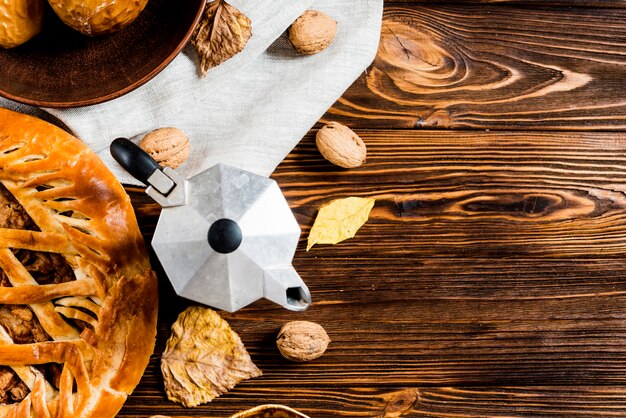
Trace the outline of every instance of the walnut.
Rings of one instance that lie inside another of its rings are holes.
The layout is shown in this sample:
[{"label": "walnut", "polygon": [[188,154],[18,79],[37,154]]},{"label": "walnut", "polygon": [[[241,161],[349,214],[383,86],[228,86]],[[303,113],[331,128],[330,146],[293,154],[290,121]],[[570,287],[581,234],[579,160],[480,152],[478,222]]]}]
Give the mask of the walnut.
[{"label": "walnut", "polygon": [[282,355],[289,360],[296,362],[306,362],[317,358],[323,355],[331,341],[323,327],[316,323],[307,321],[293,321],[287,323],[283,326],[278,334],[276,343],[279,350]]},{"label": "walnut", "polygon": [[337,31],[337,22],[325,13],[315,10],[306,10],[290,27],[288,33],[290,42],[298,52],[309,55],[318,53],[328,47],[335,38]]},{"label": "walnut", "polygon": [[316,135],[316,144],[318,149],[324,158],[335,165],[345,168],[353,168],[361,166],[366,161],[366,147],[361,138],[348,127],[336,122],[331,122],[320,129]]},{"label": "walnut", "polygon": [[180,130],[176,128],[160,128],[149,133],[144,137],[140,143],[140,147],[146,151],[158,163],[163,166],[168,166],[172,168],[176,168],[182,164],[188,157],[190,152],[189,145],[189,140],[185,134]]}]

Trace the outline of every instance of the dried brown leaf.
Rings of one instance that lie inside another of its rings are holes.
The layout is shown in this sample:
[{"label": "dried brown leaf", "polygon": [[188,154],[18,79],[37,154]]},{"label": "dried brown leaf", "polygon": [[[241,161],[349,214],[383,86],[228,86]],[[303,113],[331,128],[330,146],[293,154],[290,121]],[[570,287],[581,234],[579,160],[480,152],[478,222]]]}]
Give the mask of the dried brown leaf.
[{"label": "dried brown leaf", "polygon": [[211,309],[195,306],[187,309],[181,313],[172,327],[172,331],[161,359],[161,365],[167,396],[171,401],[178,402],[187,407],[192,407],[208,402],[232,389],[235,385],[244,380],[259,376],[263,373],[253,363],[240,338],[218,314]]},{"label": "dried brown leaf", "polygon": [[207,5],[203,17],[194,34],[192,41],[199,55],[202,74],[205,76],[208,70],[226,61],[243,50],[252,34],[250,20],[240,11],[223,0],[215,0]]}]

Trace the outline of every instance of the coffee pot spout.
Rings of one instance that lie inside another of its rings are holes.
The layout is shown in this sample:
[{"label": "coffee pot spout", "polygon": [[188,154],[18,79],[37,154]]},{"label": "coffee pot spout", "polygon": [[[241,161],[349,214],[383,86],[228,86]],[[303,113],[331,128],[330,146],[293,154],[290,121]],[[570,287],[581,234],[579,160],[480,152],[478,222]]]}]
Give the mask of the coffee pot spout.
[{"label": "coffee pot spout", "polygon": [[265,271],[264,280],[264,297],[282,306],[287,309],[295,311],[303,311],[307,309],[311,303],[311,296],[308,288],[294,268],[290,265],[268,269]]}]

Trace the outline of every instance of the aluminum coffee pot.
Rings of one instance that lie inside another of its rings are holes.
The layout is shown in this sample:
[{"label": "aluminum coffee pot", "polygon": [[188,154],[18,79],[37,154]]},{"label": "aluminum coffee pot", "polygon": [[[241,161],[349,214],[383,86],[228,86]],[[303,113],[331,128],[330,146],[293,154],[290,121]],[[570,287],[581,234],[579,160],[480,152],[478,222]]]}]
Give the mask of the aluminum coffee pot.
[{"label": "aluminum coffee pot", "polygon": [[263,297],[294,311],[304,311],[310,304],[311,298],[309,290],[291,264],[300,235],[300,228],[276,182],[267,178],[228,165],[218,164],[186,180],[169,167],[163,169],[143,150],[128,139],[119,138],[112,142],[110,152],[119,164],[137,179],[148,185],[146,193],[163,207],[152,242],[152,246],[177,294],[183,297],[220,309],[233,312]]}]

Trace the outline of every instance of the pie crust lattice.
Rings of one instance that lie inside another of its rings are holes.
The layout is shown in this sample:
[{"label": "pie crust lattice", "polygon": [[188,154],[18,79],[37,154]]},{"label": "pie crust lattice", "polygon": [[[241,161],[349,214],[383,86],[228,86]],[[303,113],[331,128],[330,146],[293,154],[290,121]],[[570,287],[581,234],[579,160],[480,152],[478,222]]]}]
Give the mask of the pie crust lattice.
[{"label": "pie crust lattice", "polygon": [[10,391],[0,406],[0,417],[113,417],[140,379],[154,347],[156,331],[157,290],[154,274],[151,270],[143,241],[128,197],[121,186],[96,155],[78,140],[60,129],[38,119],[0,108],[0,266],[0,389],[4,383]]}]

